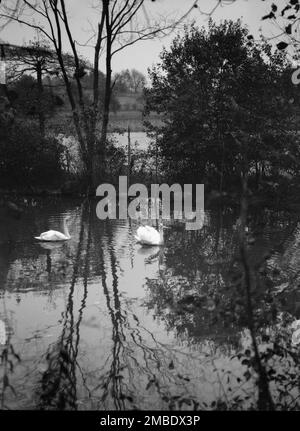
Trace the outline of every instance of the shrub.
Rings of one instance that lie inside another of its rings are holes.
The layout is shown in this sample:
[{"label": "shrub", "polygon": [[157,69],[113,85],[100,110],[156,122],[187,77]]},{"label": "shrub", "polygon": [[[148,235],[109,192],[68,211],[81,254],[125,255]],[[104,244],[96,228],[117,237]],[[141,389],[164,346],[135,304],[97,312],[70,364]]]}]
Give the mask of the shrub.
[{"label": "shrub", "polygon": [[60,160],[63,148],[57,139],[53,137],[42,137],[35,123],[29,122],[16,122],[8,128],[0,135],[0,176],[1,184],[6,186],[13,185],[22,185],[26,186],[31,185],[55,185],[61,178],[62,172]]}]

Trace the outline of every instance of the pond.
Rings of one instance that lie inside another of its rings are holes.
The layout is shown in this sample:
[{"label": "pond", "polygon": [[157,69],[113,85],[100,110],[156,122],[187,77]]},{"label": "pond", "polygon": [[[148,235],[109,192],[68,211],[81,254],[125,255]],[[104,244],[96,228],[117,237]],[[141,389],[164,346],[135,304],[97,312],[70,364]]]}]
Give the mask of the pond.
[{"label": "pond", "polygon": [[[255,363],[249,323],[249,310],[244,304],[241,286],[239,250],[236,224],[239,214],[229,207],[207,211],[202,231],[188,233],[178,221],[167,221],[165,246],[145,248],[137,244],[134,237],[138,224],[131,220],[98,220],[94,201],[84,201],[24,198],[24,212],[16,219],[0,208],[0,321],[4,322],[6,334],[0,345],[1,409],[99,409],[103,410],[144,409],[255,409],[259,401],[258,384],[259,371]],[[298,215],[261,209],[249,217],[248,256],[255,281],[252,316],[256,322],[256,338],[263,365],[269,377],[269,388],[276,408],[299,409],[298,359],[299,347],[291,344],[293,322],[300,317],[299,271],[300,257],[300,228]],[[71,216],[69,223],[71,239],[63,244],[43,244],[34,240],[34,236],[48,229],[61,229],[63,217]]]},{"label": "pond", "polygon": [[[147,136],[146,132],[131,132],[130,135],[131,146],[133,147],[136,145],[139,150],[146,150],[149,146],[151,139]],[[124,133],[111,133],[109,136],[113,137],[118,143],[118,145],[124,148],[128,145],[128,134],[126,130]]]}]

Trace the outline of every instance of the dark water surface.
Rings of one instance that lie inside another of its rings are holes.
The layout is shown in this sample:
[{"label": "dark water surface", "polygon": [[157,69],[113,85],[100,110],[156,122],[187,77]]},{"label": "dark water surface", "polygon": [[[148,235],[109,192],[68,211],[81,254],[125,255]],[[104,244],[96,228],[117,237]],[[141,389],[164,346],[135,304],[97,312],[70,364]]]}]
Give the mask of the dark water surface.
[{"label": "dark water surface", "polygon": [[[245,358],[251,359],[251,344],[246,311],[235,292],[238,270],[237,215],[230,209],[208,211],[203,229],[198,232],[185,232],[182,223],[169,221],[164,247],[144,248],[135,243],[134,235],[138,225],[135,221],[113,220],[101,221],[96,217],[95,203],[84,204],[70,200],[28,200],[22,217],[18,220],[0,209],[0,319],[6,324],[7,340],[0,347],[0,393],[1,409],[175,409],[256,408],[258,394],[256,370]],[[263,281],[263,299],[255,300],[255,316],[259,323],[257,336],[261,353],[270,352],[265,361],[268,372],[273,367],[273,376],[292,374],[286,386],[279,377],[269,382],[272,395],[279,408],[298,408],[299,387],[296,376],[298,348],[290,345],[290,323],[300,317],[299,273],[300,269],[300,228],[298,215],[267,210],[253,214],[249,221],[249,261]],[[70,226],[71,240],[64,244],[40,244],[32,238],[47,229],[62,229],[62,218],[71,215]],[[278,353],[274,347],[279,338],[291,355]],[[281,299],[274,304],[273,297]]]}]

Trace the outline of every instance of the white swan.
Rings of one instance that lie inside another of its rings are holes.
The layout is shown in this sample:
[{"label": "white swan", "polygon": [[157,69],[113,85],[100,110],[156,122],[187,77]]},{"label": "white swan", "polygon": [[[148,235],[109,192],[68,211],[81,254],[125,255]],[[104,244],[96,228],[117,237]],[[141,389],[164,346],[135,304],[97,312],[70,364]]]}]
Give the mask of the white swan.
[{"label": "white swan", "polygon": [[143,245],[153,246],[162,245],[164,242],[163,229],[163,225],[161,222],[159,225],[159,231],[152,227],[147,225],[145,226],[140,226],[137,230],[135,237],[138,243],[142,244]]},{"label": "white swan", "polygon": [[60,231],[51,230],[41,233],[39,237],[34,238],[40,241],[50,241],[54,242],[59,241],[65,241],[70,239],[71,237],[68,230],[67,221],[71,218],[69,217],[65,217],[63,221],[63,233],[59,232]]}]

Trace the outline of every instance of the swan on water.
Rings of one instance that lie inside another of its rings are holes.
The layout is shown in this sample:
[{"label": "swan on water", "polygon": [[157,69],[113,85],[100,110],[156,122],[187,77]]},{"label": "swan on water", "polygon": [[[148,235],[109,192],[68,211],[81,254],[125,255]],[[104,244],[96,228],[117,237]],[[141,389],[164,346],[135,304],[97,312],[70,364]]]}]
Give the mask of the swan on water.
[{"label": "swan on water", "polygon": [[59,241],[66,241],[70,239],[71,237],[68,230],[67,221],[71,218],[69,217],[65,217],[63,221],[63,233],[59,232],[60,231],[51,230],[41,233],[40,236],[34,238],[40,241],[54,241],[52,242]]},{"label": "swan on water", "polygon": [[159,223],[159,230],[157,230],[151,226],[145,225],[147,226],[140,226],[137,230],[135,237],[135,238],[139,244],[153,246],[162,245],[164,242],[163,228],[164,229],[163,223]]}]

